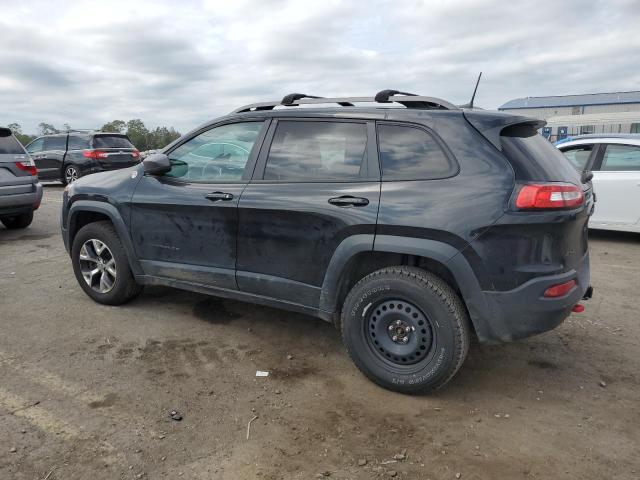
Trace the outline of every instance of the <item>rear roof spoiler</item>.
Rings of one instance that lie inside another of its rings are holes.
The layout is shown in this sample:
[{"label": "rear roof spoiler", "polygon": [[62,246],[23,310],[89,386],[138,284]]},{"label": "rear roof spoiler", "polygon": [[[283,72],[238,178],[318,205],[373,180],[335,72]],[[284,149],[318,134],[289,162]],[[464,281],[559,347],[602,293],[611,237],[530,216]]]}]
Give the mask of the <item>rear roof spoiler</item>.
[{"label": "rear roof spoiler", "polygon": [[538,129],[546,125],[546,121],[529,117],[498,112],[477,112],[464,110],[463,114],[466,120],[481,134],[498,149],[501,150],[501,145],[500,136],[503,129],[515,125],[530,125]]},{"label": "rear roof spoiler", "polygon": [[8,128],[4,127],[0,127],[0,136],[5,137],[10,136],[12,135],[12,131]]}]

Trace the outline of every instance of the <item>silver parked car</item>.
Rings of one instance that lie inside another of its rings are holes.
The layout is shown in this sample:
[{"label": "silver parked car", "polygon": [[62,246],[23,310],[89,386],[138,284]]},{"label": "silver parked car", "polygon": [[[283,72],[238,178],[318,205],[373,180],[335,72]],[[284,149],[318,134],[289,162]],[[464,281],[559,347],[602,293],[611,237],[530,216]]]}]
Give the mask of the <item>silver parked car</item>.
[{"label": "silver parked car", "polygon": [[41,184],[38,179],[35,164],[23,147],[8,128],[0,127],[0,221],[8,229],[26,228],[32,223],[33,213],[40,205],[43,193]]}]

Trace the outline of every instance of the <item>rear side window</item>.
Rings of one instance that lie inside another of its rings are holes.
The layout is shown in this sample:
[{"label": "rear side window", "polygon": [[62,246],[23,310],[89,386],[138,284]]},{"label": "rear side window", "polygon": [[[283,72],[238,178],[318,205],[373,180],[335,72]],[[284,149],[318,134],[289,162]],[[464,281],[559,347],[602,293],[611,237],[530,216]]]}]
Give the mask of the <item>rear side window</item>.
[{"label": "rear side window", "polygon": [[126,136],[106,135],[100,135],[93,138],[93,148],[120,148],[131,149],[135,148]]},{"label": "rear side window", "polygon": [[66,151],[66,136],[55,136],[51,137],[44,137],[44,151]]},{"label": "rear side window", "polygon": [[574,167],[576,170],[581,171],[585,170],[588,161],[590,156],[593,149],[593,145],[580,145],[582,146],[570,147],[561,151]]},{"label": "rear side window", "polygon": [[0,129],[0,154],[24,154],[24,150],[22,146],[17,139],[13,136],[9,130]]},{"label": "rear side window", "polygon": [[534,125],[521,124],[508,127],[502,130],[501,139],[502,153],[506,156],[513,168],[517,180],[532,181],[562,181],[581,185],[579,174],[567,158],[553,145],[538,133]]},{"label": "rear side window", "polygon": [[417,127],[380,124],[378,130],[379,156],[383,180],[422,180],[444,178],[455,174],[457,168],[431,134]]},{"label": "rear side window", "polygon": [[70,135],[68,141],[68,150],[81,150],[89,148],[89,139],[86,137],[82,137],[78,136]]},{"label": "rear side window", "polygon": [[366,167],[365,159],[367,138],[365,123],[300,121],[279,121],[268,156],[264,176],[265,180],[306,181],[339,180],[354,179],[361,176],[361,169]]},{"label": "rear side window", "polygon": [[627,145],[607,144],[602,163],[601,170],[606,171],[640,171],[640,147]]}]

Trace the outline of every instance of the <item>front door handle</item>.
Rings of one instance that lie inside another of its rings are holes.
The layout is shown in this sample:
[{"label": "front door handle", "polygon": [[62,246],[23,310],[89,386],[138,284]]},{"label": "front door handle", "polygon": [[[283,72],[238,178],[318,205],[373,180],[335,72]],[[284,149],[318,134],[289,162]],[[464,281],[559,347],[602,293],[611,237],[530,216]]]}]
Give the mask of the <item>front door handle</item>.
[{"label": "front door handle", "polygon": [[233,194],[224,192],[216,191],[205,195],[205,198],[211,201],[218,201],[220,200],[224,201],[228,201],[233,200],[234,196]]},{"label": "front door handle", "polygon": [[335,197],[328,200],[330,204],[342,207],[351,207],[349,206],[357,207],[361,207],[365,206],[369,204],[369,199],[361,197],[355,197],[346,195],[339,197]]}]

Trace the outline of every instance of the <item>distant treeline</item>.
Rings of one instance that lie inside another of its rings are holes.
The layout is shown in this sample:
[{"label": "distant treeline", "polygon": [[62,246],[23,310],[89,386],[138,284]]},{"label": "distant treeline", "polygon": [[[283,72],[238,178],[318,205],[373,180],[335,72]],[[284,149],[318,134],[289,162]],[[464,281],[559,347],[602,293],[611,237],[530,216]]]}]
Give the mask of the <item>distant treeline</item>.
[{"label": "distant treeline", "polygon": [[[127,135],[135,146],[141,151],[156,149],[160,149],[180,137],[181,134],[172,127],[158,127],[153,130],[149,130],[140,119],[134,119],[126,122],[121,120],[114,120],[103,125],[99,130],[106,132],[112,132],[123,133]],[[47,123],[43,122],[38,125],[38,134],[32,135],[23,133],[21,125],[14,123],[8,125],[18,140],[24,145],[26,145],[38,136],[47,135],[63,132],[67,130],[72,130],[71,126],[65,123],[61,129]]]}]

